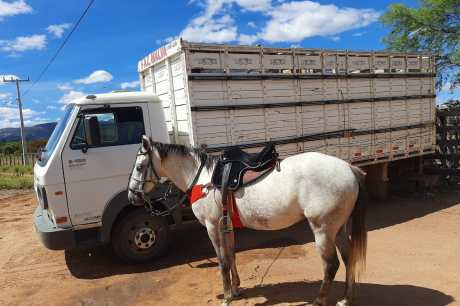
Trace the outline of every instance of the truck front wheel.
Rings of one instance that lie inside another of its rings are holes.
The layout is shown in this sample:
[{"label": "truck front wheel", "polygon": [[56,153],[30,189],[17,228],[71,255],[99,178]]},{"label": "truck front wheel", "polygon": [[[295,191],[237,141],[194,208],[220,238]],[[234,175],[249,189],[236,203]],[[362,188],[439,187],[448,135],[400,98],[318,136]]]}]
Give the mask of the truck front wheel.
[{"label": "truck front wheel", "polygon": [[136,209],[123,217],[117,222],[112,233],[112,247],[116,255],[124,261],[131,263],[145,263],[164,254],[168,247],[170,238],[168,225],[165,218],[151,215],[143,209]]}]

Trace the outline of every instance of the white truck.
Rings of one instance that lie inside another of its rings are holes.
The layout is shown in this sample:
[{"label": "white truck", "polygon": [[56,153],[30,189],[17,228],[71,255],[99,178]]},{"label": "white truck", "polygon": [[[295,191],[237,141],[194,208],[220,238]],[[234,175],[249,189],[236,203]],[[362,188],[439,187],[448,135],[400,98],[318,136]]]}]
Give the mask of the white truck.
[{"label": "white truck", "polygon": [[[366,167],[383,182],[387,180],[386,167],[391,161],[432,153],[435,149],[435,102],[433,57],[428,55],[375,52],[360,52],[291,48],[286,49],[192,43],[177,39],[146,56],[138,65],[142,92],[97,94],[78,99],[68,106],[63,117],[54,131],[34,168],[34,184],[39,204],[35,213],[35,226],[45,246],[52,249],[65,249],[102,243],[111,243],[117,255],[129,261],[146,261],[162,253],[168,244],[169,229],[191,219],[190,212],[182,207],[167,217],[150,216],[143,208],[136,208],[128,203],[126,190],[129,175],[143,133],[158,141],[196,146],[205,144],[210,152],[218,152],[230,146],[237,145],[255,152],[267,142],[274,142],[282,157],[309,151],[320,151]],[[172,204],[181,195],[175,190],[168,200],[154,203],[159,210]],[[160,195],[169,186],[166,184],[157,190]]]}]

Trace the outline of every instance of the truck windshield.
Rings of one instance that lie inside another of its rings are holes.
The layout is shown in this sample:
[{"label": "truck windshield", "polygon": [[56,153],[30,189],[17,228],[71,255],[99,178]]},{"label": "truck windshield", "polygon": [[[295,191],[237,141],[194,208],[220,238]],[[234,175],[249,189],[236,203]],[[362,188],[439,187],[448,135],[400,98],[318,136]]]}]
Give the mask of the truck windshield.
[{"label": "truck windshield", "polygon": [[70,104],[66,107],[64,115],[55,127],[45,147],[39,151],[39,156],[38,163],[42,166],[46,164],[50,156],[51,156],[55,149],[68,122],[74,108],[75,104]]}]

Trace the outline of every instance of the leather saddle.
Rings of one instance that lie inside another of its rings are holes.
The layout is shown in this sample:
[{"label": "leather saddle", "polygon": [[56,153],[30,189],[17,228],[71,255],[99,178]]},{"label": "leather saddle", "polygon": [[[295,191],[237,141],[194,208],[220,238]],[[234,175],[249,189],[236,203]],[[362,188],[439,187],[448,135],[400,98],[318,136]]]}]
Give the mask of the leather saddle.
[{"label": "leather saddle", "polygon": [[273,170],[278,162],[278,154],[273,144],[269,143],[258,153],[248,153],[242,150],[238,147],[232,147],[224,151],[221,159],[217,164],[213,173],[212,180],[213,185],[219,188],[235,191],[256,181]]}]

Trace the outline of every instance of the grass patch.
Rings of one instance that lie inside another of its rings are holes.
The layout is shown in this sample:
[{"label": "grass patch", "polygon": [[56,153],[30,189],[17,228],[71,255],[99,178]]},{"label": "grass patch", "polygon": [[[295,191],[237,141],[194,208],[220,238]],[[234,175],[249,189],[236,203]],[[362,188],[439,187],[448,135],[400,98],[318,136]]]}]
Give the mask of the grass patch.
[{"label": "grass patch", "polygon": [[0,189],[31,189],[33,186],[33,177],[31,176],[6,175],[5,175],[0,175]]},{"label": "grass patch", "polygon": [[25,166],[21,165],[17,165],[15,166],[1,166],[0,168],[0,172],[5,173],[9,173],[14,174],[18,176],[21,176],[26,174],[28,175],[32,175],[33,173],[33,165],[27,165]]}]

